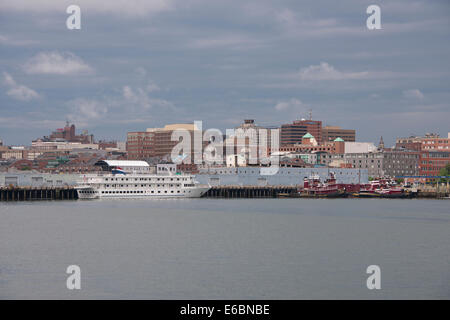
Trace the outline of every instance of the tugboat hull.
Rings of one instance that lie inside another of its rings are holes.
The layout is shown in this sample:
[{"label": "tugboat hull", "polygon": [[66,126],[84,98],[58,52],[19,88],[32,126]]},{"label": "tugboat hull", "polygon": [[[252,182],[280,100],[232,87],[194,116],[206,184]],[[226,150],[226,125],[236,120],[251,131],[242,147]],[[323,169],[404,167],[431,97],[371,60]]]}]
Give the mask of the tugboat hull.
[{"label": "tugboat hull", "polygon": [[345,191],[341,190],[337,190],[339,191],[335,191],[326,193],[310,193],[304,192],[300,193],[300,197],[303,198],[344,198],[348,196],[348,195]]}]

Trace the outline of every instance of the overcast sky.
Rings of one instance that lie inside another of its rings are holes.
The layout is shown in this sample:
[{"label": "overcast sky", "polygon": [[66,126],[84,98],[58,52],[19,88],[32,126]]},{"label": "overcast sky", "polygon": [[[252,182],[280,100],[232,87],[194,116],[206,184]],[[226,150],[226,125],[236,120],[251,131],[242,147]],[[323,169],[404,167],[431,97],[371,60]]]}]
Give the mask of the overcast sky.
[{"label": "overcast sky", "polygon": [[[305,117],[312,108],[313,118],[328,124],[357,129],[357,140],[378,142],[381,134],[387,145],[393,144],[396,137],[435,131],[446,137],[450,129],[450,1],[408,0],[371,1],[355,0],[306,1],[228,0],[219,1],[181,0],[66,0],[0,0],[0,138],[7,144],[30,144],[32,139],[49,134],[51,130],[63,126],[66,120],[74,122],[79,129],[87,129],[98,138],[125,140],[127,131],[136,131],[171,123],[203,120],[204,126],[222,129],[236,127],[245,118],[255,119],[260,125],[277,125]],[[66,26],[66,9],[72,3],[81,7],[81,30],[68,30]],[[381,30],[368,30],[366,26],[367,8],[371,3],[381,6]]]}]

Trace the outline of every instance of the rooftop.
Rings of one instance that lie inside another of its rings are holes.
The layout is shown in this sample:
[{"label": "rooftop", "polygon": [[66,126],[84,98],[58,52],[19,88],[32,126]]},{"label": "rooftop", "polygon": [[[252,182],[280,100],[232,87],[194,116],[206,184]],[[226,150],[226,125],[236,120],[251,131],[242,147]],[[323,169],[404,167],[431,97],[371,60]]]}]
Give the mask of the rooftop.
[{"label": "rooftop", "polygon": [[149,164],[145,161],[124,160],[101,160],[101,161],[106,163],[109,166],[114,166],[135,167],[149,167]]}]

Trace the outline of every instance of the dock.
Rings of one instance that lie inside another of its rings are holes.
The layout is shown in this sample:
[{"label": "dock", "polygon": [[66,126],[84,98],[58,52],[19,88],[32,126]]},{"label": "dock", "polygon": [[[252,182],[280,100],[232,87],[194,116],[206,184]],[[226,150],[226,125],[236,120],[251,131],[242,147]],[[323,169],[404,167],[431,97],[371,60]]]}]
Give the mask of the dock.
[{"label": "dock", "polygon": [[294,196],[297,192],[298,188],[297,186],[214,186],[203,196],[209,198],[276,198],[281,196],[286,197]]},{"label": "dock", "polygon": [[69,187],[8,187],[0,188],[0,201],[25,201],[48,200],[74,200],[78,199],[78,195],[74,187]]},{"label": "dock", "polygon": [[[228,186],[214,186],[203,195],[204,198],[300,198],[298,191],[299,186]],[[78,199],[78,195],[76,189],[70,186],[60,187],[13,187],[0,187],[0,201],[26,201],[49,200],[74,200]],[[430,190],[419,191],[411,198],[438,199],[444,199],[449,197],[449,193],[442,191],[438,192]]]}]

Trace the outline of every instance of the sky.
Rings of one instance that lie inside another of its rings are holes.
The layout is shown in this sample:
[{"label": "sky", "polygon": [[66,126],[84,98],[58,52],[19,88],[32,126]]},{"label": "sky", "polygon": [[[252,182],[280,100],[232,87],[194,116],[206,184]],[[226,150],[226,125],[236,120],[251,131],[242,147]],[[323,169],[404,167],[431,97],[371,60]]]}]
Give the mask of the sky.
[{"label": "sky", "polygon": [[[256,124],[273,126],[308,117],[311,109],[313,119],[322,120],[324,125],[334,125],[356,130],[358,141],[378,142],[382,135],[387,147],[395,143],[395,138],[434,132],[446,137],[450,127],[450,0],[377,0],[303,1],[233,0],[222,1],[184,0],[34,0],[0,0],[0,137],[6,145],[30,144],[32,139],[46,135],[70,121],[94,134],[96,139],[110,139],[125,141],[127,131],[142,131],[150,127],[161,127],[169,123],[184,123],[202,120],[204,128],[235,128],[245,119],[255,119]],[[67,6],[77,4],[81,10],[81,30],[71,30],[66,27]],[[369,30],[366,25],[368,5],[377,4],[381,10],[381,29]]]}]

